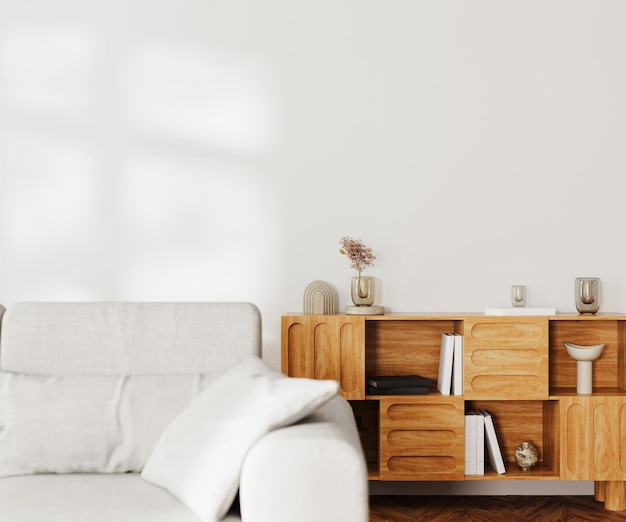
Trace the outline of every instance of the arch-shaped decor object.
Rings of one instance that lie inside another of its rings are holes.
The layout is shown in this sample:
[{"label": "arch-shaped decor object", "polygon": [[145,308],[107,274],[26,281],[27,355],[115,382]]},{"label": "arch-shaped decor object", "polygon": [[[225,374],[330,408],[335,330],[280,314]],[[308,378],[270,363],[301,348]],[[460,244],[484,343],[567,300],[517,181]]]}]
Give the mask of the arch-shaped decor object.
[{"label": "arch-shaped decor object", "polygon": [[333,288],[329,283],[319,280],[317,280],[310,283],[305,289],[303,299],[303,313],[306,315],[328,315],[336,312],[335,301],[335,293]]}]

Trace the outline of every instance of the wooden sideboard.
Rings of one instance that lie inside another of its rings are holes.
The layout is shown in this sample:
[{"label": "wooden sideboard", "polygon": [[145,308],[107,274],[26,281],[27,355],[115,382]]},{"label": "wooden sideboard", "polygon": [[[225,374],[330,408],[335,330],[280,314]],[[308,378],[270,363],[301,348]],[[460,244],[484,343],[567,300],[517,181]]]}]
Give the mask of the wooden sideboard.
[{"label": "wooden sideboard", "polygon": [[[489,316],[477,313],[436,313],[402,314],[390,313],[378,316],[288,314],[281,318],[281,370],[288,376],[338,380],[342,395],[351,402],[359,426],[371,480],[392,481],[451,480],[595,480],[595,498],[604,503],[607,510],[626,510],[626,315],[617,314],[534,316]],[[366,393],[366,376],[418,374],[436,381],[438,376],[441,334],[454,332],[464,336],[463,374],[464,392],[463,396],[444,396],[433,386],[427,395],[370,395]],[[493,416],[507,471],[505,475],[499,475],[486,466],[484,475],[464,475],[464,415],[467,408],[488,410]],[[607,344],[600,358],[593,363],[593,394],[580,396],[576,392],[576,362],[568,356],[563,341],[582,345]],[[514,450],[523,441],[531,441],[539,451],[539,462],[532,470],[522,471],[515,462]]]}]

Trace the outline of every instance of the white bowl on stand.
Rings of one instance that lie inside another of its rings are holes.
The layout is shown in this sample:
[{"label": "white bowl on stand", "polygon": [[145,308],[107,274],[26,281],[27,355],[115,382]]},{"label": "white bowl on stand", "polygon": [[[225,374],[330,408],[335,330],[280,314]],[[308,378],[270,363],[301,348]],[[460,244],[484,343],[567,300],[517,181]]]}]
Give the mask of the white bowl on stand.
[{"label": "white bowl on stand", "polygon": [[592,362],[600,357],[607,343],[587,346],[574,344],[567,342],[563,343],[570,357],[577,361],[577,393],[587,395],[591,394],[593,390],[592,375]]}]

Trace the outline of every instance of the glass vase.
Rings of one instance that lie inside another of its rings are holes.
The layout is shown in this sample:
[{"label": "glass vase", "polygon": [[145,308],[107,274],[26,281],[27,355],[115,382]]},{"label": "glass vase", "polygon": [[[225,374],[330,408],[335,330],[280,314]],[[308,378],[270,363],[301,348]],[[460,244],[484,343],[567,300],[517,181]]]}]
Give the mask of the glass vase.
[{"label": "glass vase", "polygon": [[355,306],[371,306],[374,302],[374,277],[370,276],[353,276],[351,282],[351,294],[352,300]]},{"label": "glass vase", "polygon": [[576,278],[575,283],[575,300],[577,311],[581,314],[595,314],[599,309],[599,278]]}]

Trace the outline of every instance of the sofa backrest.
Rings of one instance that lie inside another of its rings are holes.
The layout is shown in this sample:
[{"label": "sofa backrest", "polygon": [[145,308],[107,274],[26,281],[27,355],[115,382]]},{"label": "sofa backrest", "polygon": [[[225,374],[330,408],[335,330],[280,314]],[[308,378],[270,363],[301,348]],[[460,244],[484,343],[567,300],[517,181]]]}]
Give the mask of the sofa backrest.
[{"label": "sofa backrest", "polygon": [[261,355],[261,318],[258,309],[251,303],[139,303],[117,302],[79,303],[32,303],[13,304],[3,315],[0,333],[0,371],[46,375],[151,375],[199,373],[222,373],[250,354]]}]

